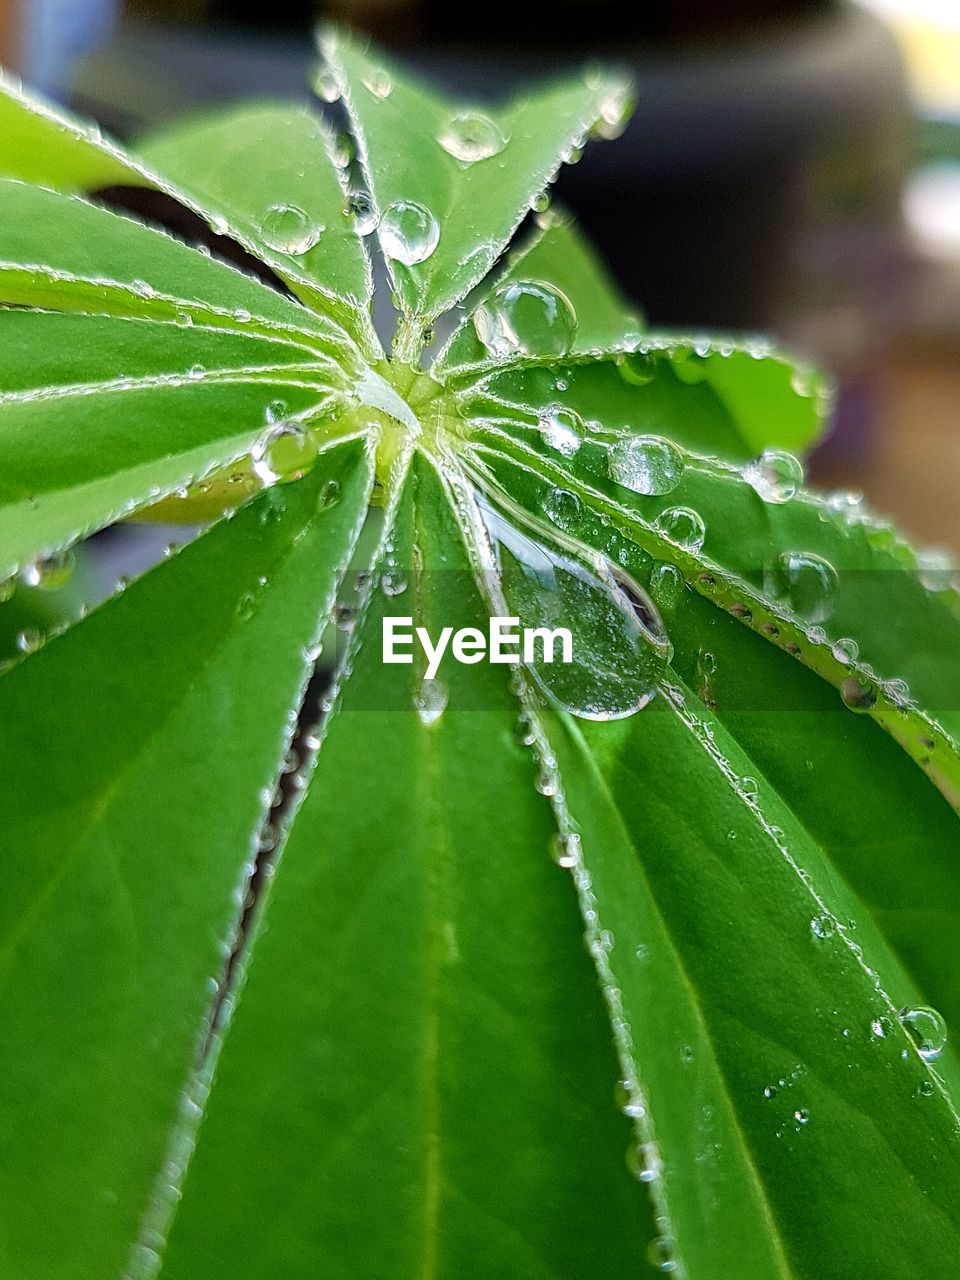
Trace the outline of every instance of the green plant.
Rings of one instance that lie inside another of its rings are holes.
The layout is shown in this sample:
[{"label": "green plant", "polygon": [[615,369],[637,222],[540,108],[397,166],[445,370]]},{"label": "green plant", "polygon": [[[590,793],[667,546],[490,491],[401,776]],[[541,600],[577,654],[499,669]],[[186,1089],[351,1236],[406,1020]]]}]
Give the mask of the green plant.
[{"label": "green plant", "polygon": [[[0,579],[46,572],[70,543],[129,515],[215,519],[205,533],[0,678],[0,821],[6,852],[0,923],[0,1260],[18,1280],[376,1277],[621,1277],[663,1272],[699,1280],[956,1276],[960,1265],[957,1064],[943,1028],[958,1012],[959,609],[950,569],[911,548],[849,496],[812,495],[793,456],[814,440],[826,395],[814,374],[760,345],[644,333],[569,222],[552,215],[488,278],[517,223],[588,133],[618,130],[628,109],[626,86],[599,72],[490,116],[450,108],[335,33],[324,38],[323,96],[344,96],[368,192],[347,189],[352,157],[309,109],[260,103],[147,140],[135,157],[3,83],[0,99],[0,486]],[[484,626],[490,612],[572,627],[576,662],[524,670],[444,661],[438,682],[380,660],[381,618],[406,612],[428,628]],[[269,265],[287,294],[76,193],[119,184],[165,191]],[[372,274],[363,240],[377,221],[400,315],[392,355],[384,357],[370,321]],[[303,695],[318,653],[342,649],[335,687],[315,727]],[[465,317],[427,372],[420,359],[434,322],[469,297]],[[269,821],[281,772],[298,781]],[[296,733],[308,760],[287,757]]]}]

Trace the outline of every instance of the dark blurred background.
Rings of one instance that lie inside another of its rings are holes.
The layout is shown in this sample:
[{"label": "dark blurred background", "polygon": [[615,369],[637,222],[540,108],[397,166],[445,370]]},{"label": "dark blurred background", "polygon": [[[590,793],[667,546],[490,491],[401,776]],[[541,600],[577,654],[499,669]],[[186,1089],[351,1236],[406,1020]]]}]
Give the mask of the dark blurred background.
[{"label": "dark blurred background", "polygon": [[833,433],[813,462],[816,483],[864,490],[870,503],[894,516],[919,540],[960,552],[960,0],[726,0],[708,5],[660,0],[484,0],[481,12],[442,0],[326,0],[200,0],[0,0],[0,55],[36,88],[93,116],[126,139],[180,114],[250,94],[303,97],[315,57],[309,31],[318,16],[343,20],[370,34],[450,92],[476,99],[500,97],[524,80],[598,57],[632,65],[639,87],[638,112],[620,140],[589,148],[580,164],[563,170],[557,198],[575,210],[627,293],[656,325],[767,332],[823,364],[836,378],[838,397]]}]

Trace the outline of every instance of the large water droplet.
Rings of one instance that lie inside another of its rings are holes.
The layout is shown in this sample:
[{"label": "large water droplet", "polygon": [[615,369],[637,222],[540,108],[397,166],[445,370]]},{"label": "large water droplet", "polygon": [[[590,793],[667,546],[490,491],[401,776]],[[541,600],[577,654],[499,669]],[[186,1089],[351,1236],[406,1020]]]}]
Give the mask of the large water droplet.
[{"label": "large water droplet", "polygon": [[45,638],[42,632],[35,628],[25,628],[16,635],[16,646],[23,654],[31,654],[36,652],[43,646]]},{"label": "large water droplet", "polygon": [[319,454],[319,445],[313,432],[297,423],[282,423],[266,433],[252,450],[253,469],[264,485],[294,481],[306,474],[314,464]]},{"label": "large water droplet", "polygon": [[497,357],[516,355],[564,355],[571,349],[577,333],[578,323],[574,307],[561,291],[541,281],[512,281],[501,286],[477,308],[472,321],[478,336],[488,352]]},{"label": "large water droplet", "polygon": [[811,623],[822,622],[830,616],[840,587],[839,577],[834,567],[823,558],[808,552],[786,552],[781,554],[774,565],[765,571],[765,589],[777,600],[785,601],[796,614]]},{"label": "large water droplet", "polygon": [[393,89],[393,83],[390,74],[383,68],[374,68],[363,77],[362,82],[364,86],[373,97],[378,100],[383,100],[389,97]]},{"label": "large water droplet", "polygon": [[745,479],[764,501],[773,504],[782,504],[792,499],[804,481],[804,469],[802,464],[793,454],[779,450],[767,450],[744,468],[743,473]]},{"label": "large water droplet", "polygon": [[851,676],[843,681],[840,686],[840,691],[843,702],[851,710],[862,713],[870,711],[876,704],[877,698],[876,690],[868,683],[862,681],[856,677]]},{"label": "large water droplet", "polygon": [[465,164],[472,164],[491,157],[502,151],[506,144],[507,139],[493,120],[482,112],[462,112],[454,116],[439,133],[438,140],[441,147],[456,159]]},{"label": "large water droplet", "polygon": [[325,228],[302,209],[294,205],[281,203],[272,206],[264,217],[261,226],[261,233],[267,245],[278,252],[295,256],[303,255],[316,245]]},{"label": "large water droplet", "polygon": [[936,1010],[927,1006],[914,1006],[905,1008],[899,1014],[899,1020],[913,1039],[919,1054],[925,1061],[934,1061],[941,1056],[947,1040],[947,1027],[942,1015]]},{"label": "large water droplet", "polygon": [[621,485],[643,496],[660,496],[671,492],[679,485],[684,469],[682,453],[668,440],[655,436],[636,436],[617,441],[609,450],[608,467],[611,478]]},{"label": "large water droplet", "polygon": [[[506,516],[481,499],[482,512],[500,565],[499,584],[511,615],[519,618],[519,629],[536,629],[531,650],[524,654],[526,665],[540,685],[561,705],[578,717],[595,720],[613,720],[631,715],[648,705],[673,653],[658,612],[642,588],[602,556],[565,539],[552,540],[547,529],[518,528],[519,519]],[[565,661],[562,640],[553,634],[562,627],[570,633],[570,661]]]},{"label": "large water droplet", "polygon": [[26,585],[44,590],[55,590],[65,585],[71,578],[75,565],[75,555],[70,549],[39,558],[24,569],[22,576]]},{"label": "large water droplet", "polygon": [[414,697],[414,706],[421,721],[427,728],[436,723],[442,716],[448,705],[448,692],[446,687],[439,679],[422,680]]},{"label": "large water droplet", "polygon": [[333,70],[322,63],[315,71],[312,82],[315,93],[324,101],[330,103],[338,101],[342,94],[339,78]]},{"label": "large water droplet", "polygon": [[380,220],[379,229],[380,244],[387,257],[408,266],[416,265],[425,261],[432,255],[439,241],[440,229],[438,221],[426,207],[411,201],[397,201],[388,207]]}]

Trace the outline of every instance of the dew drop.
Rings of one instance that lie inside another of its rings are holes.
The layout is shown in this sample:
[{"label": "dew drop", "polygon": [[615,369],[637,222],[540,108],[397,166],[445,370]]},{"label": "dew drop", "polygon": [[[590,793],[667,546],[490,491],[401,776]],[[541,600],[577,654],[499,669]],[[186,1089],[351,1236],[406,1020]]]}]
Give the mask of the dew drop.
[{"label": "dew drop", "polygon": [[269,247],[280,253],[296,256],[304,255],[317,244],[325,228],[321,224],[310,218],[306,212],[295,205],[280,203],[272,206],[264,216],[261,226],[262,237]]},{"label": "dew drop", "polygon": [[840,684],[840,694],[845,705],[850,709],[856,712],[868,712],[876,705],[877,695],[873,686],[855,677],[849,677]]},{"label": "dew drop", "polygon": [[407,578],[403,573],[393,570],[382,574],[380,581],[380,588],[384,595],[391,597],[399,596],[407,590]]},{"label": "dew drop", "polygon": [[414,705],[421,722],[427,727],[434,725],[442,716],[448,705],[448,692],[445,684],[435,679],[428,680],[424,679],[420,684],[414,697]]},{"label": "dew drop", "polygon": [[561,291],[541,281],[513,281],[500,286],[474,313],[473,322],[477,335],[489,353],[496,357],[515,355],[565,355],[573,346],[578,326],[576,314],[571,303]]},{"label": "dew drop", "polygon": [[392,78],[384,68],[374,68],[362,80],[363,85],[376,100],[384,100],[389,97],[393,89]]},{"label": "dew drop", "polygon": [[856,641],[850,638],[839,638],[831,647],[832,655],[836,661],[844,665],[848,665],[856,660],[859,655],[859,646]]},{"label": "dew drop", "polygon": [[299,479],[309,471],[316,461],[319,454],[319,447],[315,434],[296,422],[277,425],[265,434],[252,450],[253,470],[263,484],[268,486],[277,483],[285,483]]},{"label": "dew drop", "polygon": [[247,593],[242,596],[238,602],[237,612],[241,620],[247,621],[253,616],[256,606],[256,596],[252,593]]},{"label": "dew drop", "polygon": [[315,71],[312,81],[312,85],[315,92],[320,99],[328,103],[333,103],[339,100],[342,94],[339,78],[333,70],[322,63]]},{"label": "dew drop", "polygon": [[835,919],[828,914],[822,914],[813,918],[810,925],[812,934],[818,939],[824,940],[829,939],[835,936],[837,931],[837,925]]},{"label": "dew drop", "polygon": [[656,436],[637,436],[618,441],[610,449],[608,455],[608,467],[611,478],[617,483],[643,496],[660,496],[671,492],[679,485],[684,469],[683,457],[680,451],[666,439]]},{"label": "dew drop", "polygon": [[345,216],[351,218],[357,235],[364,237],[373,233],[378,223],[378,217],[375,205],[370,195],[366,192],[361,191],[351,194],[344,203],[343,209]]},{"label": "dew drop", "polygon": [[947,552],[936,549],[924,549],[917,552],[917,576],[922,586],[931,593],[937,593],[949,590],[957,584],[958,578],[956,566],[951,555]]},{"label": "dew drop", "polygon": [[549,519],[560,528],[568,530],[576,523],[582,512],[582,503],[578,495],[573,492],[560,487],[551,487],[545,494],[542,500],[542,509]]},{"label": "dew drop", "polygon": [[667,609],[674,607],[682,599],[685,583],[682,573],[675,565],[668,563],[662,563],[655,566],[650,575],[650,587],[651,593],[660,607]]},{"label": "dew drop", "polygon": [[617,358],[617,368],[622,380],[631,386],[642,387],[651,383],[657,375],[657,364],[655,355],[638,351],[621,353]]},{"label": "dew drop", "polygon": [[777,1085],[771,1084],[764,1087],[763,1092],[764,1099],[771,1100],[777,1096],[779,1091]]},{"label": "dew drop", "polygon": [[5,603],[13,597],[16,587],[16,578],[12,576],[0,580],[0,603]]},{"label": "dew drop", "polygon": [[811,1116],[810,1111],[806,1108],[798,1108],[794,1113],[794,1118],[799,1125],[806,1125],[810,1120]]},{"label": "dew drop", "polygon": [[658,1179],[662,1171],[662,1162],[658,1148],[655,1143],[646,1142],[631,1145],[627,1152],[627,1162],[628,1168],[635,1178],[645,1183],[652,1183]]},{"label": "dew drop", "polygon": [[70,549],[39,558],[23,569],[23,581],[27,586],[46,590],[55,590],[67,584],[72,576],[75,566],[75,554]]},{"label": "dew drop", "polygon": [[540,416],[538,424],[542,438],[547,446],[567,457],[573,456],[580,448],[585,432],[583,420],[575,410],[564,408],[558,405],[553,405]]},{"label": "dew drop", "polygon": [[504,148],[508,140],[491,118],[480,112],[462,112],[452,117],[438,135],[438,142],[445,151],[463,164],[472,164],[499,154]]},{"label": "dew drop", "polygon": [[781,554],[775,564],[765,571],[765,590],[776,599],[785,601],[794,612],[811,623],[822,622],[830,616],[840,587],[840,581],[836,569],[825,559],[809,552],[786,552]]},{"label": "dew drop", "polygon": [[687,507],[677,506],[664,510],[657,520],[657,527],[673,542],[687,550],[696,552],[702,548],[705,541],[706,533],[705,523],[697,512]]},{"label": "dew drop", "polygon": [[884,1039],[890,1034],[893,1029],[893,1025],[889,1018],[883,1016],[879,1016],[871,1021],[870,1027],[871,1033],[876,1039]]},{"label": "dew drop", "polygon": [[920,1057],[925,1061],[935,1061],[942,1055],[947,1039],[947,1030],[945,1021],[938,1011],[928,1006],[912,1006],[903,1009],[898,1016],[899,1020],[913,1039]]},{"label": "dew drop", "polygon": [[804,481],[804,469],[802,464],[793,454],[778,450],[767,450],[744,468],[743,474],[745,479],[764,501],[773,504],[782,504],[792,499]]},{"label": "dew drop", "polygon": [[582,856],[581,841],[580,836],[574,833],[555,833],[551,840],[550,847],[551,856],[558,865],[568,869],[579,865]]},{"label": "dew drop", "polygon": [[388,258],[408,266],[419,265],[431,257],[440,239],[440,226],[433,214],[424,206],[412,201],[397,201],[388,207],[380,220],[379,229],[380,242],[384,253]]},{"label": "dew drop", "polygon": [[[631,715],[648,705],[673,653],[657,609],[640,586],[599,553],[563,540],[554,541],[545,527],[528,532],[517,526],[524,517],[507,518],[483,499],[480,506],[500,565],[500,585],[511,614],[518,617],[520,629],[532,629],[531,648],[524,656],[525,664],[542,688],[573,715],[591,720],[612,720]],[[571,662],[564,661],[563,645],[555,633],[562,628],[569,632]]]},{"label": "dew drop", "polygon": [[35,628],[25,628],[16,635],[16,648],[25,654],[32,654],[36,652],[43,646],[45,638],[42,632]]}]

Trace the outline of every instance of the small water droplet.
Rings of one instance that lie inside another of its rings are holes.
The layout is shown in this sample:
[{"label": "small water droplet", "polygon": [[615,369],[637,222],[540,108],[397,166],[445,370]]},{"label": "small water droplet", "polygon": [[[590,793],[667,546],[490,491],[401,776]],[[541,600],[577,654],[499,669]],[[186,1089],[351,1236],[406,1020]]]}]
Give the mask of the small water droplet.
[{"label": "small water droplet", "polygon": [[851,638],[840,638],[831,645],[831,651],[835,660],[843,665],[848,665],[856,660],[859,655],[859,646],[856,641]]},{"label": "small water droplet", "polygon": [[767,450],[744,468],[743,476],[764,501],[773,504],[782,504],[792,499],[804,481],[804,469],[802,464],[793,454],[778,450]]},{"label": "small water droplet", "polygon": [[543,412],[539,419],[539,428],[542,437],[547,446],[567,457],[573,456],[579,449],[585,434],[585,430],[582,418],[575,410],[564,408],[558,405],[553,405]]},{"label": "small water droplet", "polygon": [[25,628],[19,632],[16,638],[16,648],[25,654],[32,654],[36,652],[43,646],[45,638],[42,632],[35,628]]},{"label": "small water droplet", "polygon": [[950,590],[958,584],[958,575],[954,559],[948,552],[937,549],[921,549],[917,554],[917,576],[922,586],[932,594]]},{"label": "small water droplet", "polygon": [[871,1021],[870,1028],[872,1036],[879,1039],[884,1039],[892,1032],[893,1025],[890,1019],[884,1016],[878,1016]]},{"label": "small water droplet", "polygon": [[551,840],[550,847],[551,856],[558,865],[565,868],[571,868],[576,866],[580,863],[582,855],[581,841],[580,836],[575,833],[555,833]]},{"label": "small water droplet", "polygon": [[650,577],[650,588],[652,596],[661,608],[668,609],[675,607],[682,597],[685,586],[685,581],[681,572],[675,565],[668,563],[660,563],[653,568]]},{"label": "small water droplet", "polygon": [[637,436],[618,441],[610,449],[608,455],[608,467],[611,478],[617,483],[643,496],[660,496],[671,492],[679,485],[684,469],[683,455],[671,442],[659,436]]},{"label": "small water droplet", "polygon": [[822,557],[809,552],[786,552],[781,554],[775,563],[765,571],[764,582],[766,591],[775,599],[785,601],[794,612],[811,623],[822,622],[830,616],[841,585],[836,569]]},{"label": "small water droplet", "polygon": [[382,101],[389,97],[393,89],[392,78],[384,68],[375,68],[362,78],[363,85],[374,98]]},{"label": "small water droplet", "polygon": [[849,677],[840,684],[840,694],[845,705],[850,709],[857,712],[868,712],[876,705],[877,697],[876,691],[872,685],[855,677]]},{"label": "small water droplet", "polygon": [[279,203],[272,206],[264,216],[261,226],[261,233],[266,245],[278,252],[298,257],[305,254],[317,244],[325,228],[302,209],[292,204]]},{"label": "small water droplet", "polygon": [[533,196],[530,201],[530,209],[535,213],[541,214],[545,213],[550,209],[551,201],[551,195],[548,189],[544,189]]},{"label": "small water droplet", "polygon": [[351,218],[357,235],[364,237],[373,233],[378,223],[378,215],[373,200],[367,192],[359,191],[350,195],[344,203],[343,209],[345,216]]},{"label": "small water droplet", "polygon": [[916,1045],[920,1057],[927,1061],[935,1061],[942,1055],[947,1039],[947,1027],[942,1015],[936,1010],[928,1006],[912,1006],[902,1009],[898,1016],[900,1023],[904,1026]]},{"label": "small water droplet", "polygon": [[383,594],[392,597],[403,594],[407,589],[408,584],[406,576],[401,572],[394,570],[381,574],[380,585]]},{"label": "small water droplet", "polygon": [[631,386],[642,387],[651,383],[657,375],[657,354],[638,351],[620,353],[617,358],[617,368],[622,380]]},{"label": "small water droplet", "polygon": [[473,322],[477,335],[490,354],[499,357],[514,355],[564,355],[571,349],[576,336],[578,324],[574,307],[561,291],[541,281],[513,281],[500,286],[474,313]]},{"label": "small water droplet", "polygon": [[445,684],[436,679],[428,680],[424,679],[419,685],[414,698],[414,705],[421,722],[428,727],[434,725],[442,716],[448,706],[448,692]]},{"label": "small water droplet", "polygon": [[238,602],[237,614],[243,620],[248,620],[253,616],[256,606],[256,596],[252,593],[245,593]]},{"label": "small water droplet", "polygon": [[313,88],[318,97],[328,103],[333,103],[339,100],[342,94],[339,78],[333,70],[325,64],[321,64],[315,72],[312,82]]},{"label": "small water droplet", "polygon": [[705,523],[697,512],[687,507],[678,506],[665,509],[657,519],[657,527],[673,542],[687,550],[696,552],[702,548],[705,541],[706,533]]},{"label": "small water droplet", "polygon": [[416,265],[424,262],[432,255],[440,239],[440,226],[433,214],[424,206],[412,201],[397,201],[388,207],[381,218],[379,226],[379,238],[384,254],[389,258],[408,266]]},{"label": "small water droplet", "polygon": [[926,1098],[932,1097],[935,1092],[935,1086],[932,1080],[925,1079],[920,1082],[917,1089],[918,1096]]},{"label": "small water droplet", "polygon": [[635,1178],[645,1183],[651,1183],[658,1179],[662,1171],[662,1161],[657,1144],[650,1142],[643,1142],[630,1145],[627,1152],[627,1160],[628,1168]]},{"label": "small water droplet", "polygon": [[439,145],[449,154],[464,164],[473,164],[499,154],[504,148],[508,140],[494,121],[482,112],[469,111],[459,113],[451,118],[438,135]]},{"label": "small water droplet", "polygon": [[27,586],[45,590],[55,590],[66,585],[72,576],[75,566],[75,556],[72,550],[69,549],[38,558],[23,570],[23,581]]},{"label": "small water droplet", "polygon": [[837,924],[834,918],[828,914],[820,914],[812,919],[810,927],[812,932],[815,937],[822,940],[829,939],[835,936],[837,931]]},{"label": "small water droplet", "polygon": [[811,1114],[808,1108],[797,1108],[794,1113],[794,1118],[799,1125],[806,1125],[810,1120]]},{"label": "small water droplet", "polygon": [[309,471],[319,457],[319,444],[313,432],[297,423],[285,423],[274,427],[263,436],[252,451],[253,470],[264,485],[289,482],[299,479]]},{"label": "small water droplet", "polygon": [[763,1088],[763,1095],[766,1100],[771,1100],[777,1096],[779,1091],[777,1086],[773,1084],[769,1084]]},{"label": "small water droplet", "polygon": [[571,491],[555,486],[547,490],[542,500],[542,508],[544,512],[558,527],[568,530],[576,523],[582,512],[582,503],[578,495]]}]

